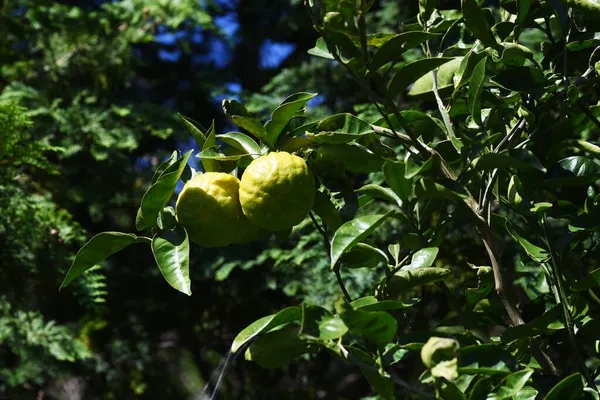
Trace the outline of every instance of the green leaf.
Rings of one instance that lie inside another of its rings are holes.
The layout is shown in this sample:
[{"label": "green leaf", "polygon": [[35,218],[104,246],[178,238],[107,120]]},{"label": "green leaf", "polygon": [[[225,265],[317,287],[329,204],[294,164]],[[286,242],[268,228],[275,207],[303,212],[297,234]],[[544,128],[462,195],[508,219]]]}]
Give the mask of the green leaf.
[{"label": "green leaf", "polygon": [[313,206],[313,210],[321,219],[326,225],[328,230],[335,232],[343,223],[343,221],[338,211],[328,195],[318,190],[315,194],[315,201]]},{"label": "green leaf", "polygon": [[[444,96],[444,89],[453,87],[454,83],[454,76],[461,64],[463,57],[455,57],[448,62],[440,66],[437,73],[437,78],[438,88],[442,96]],[[433,74],[429,73],[425,74],[415,81],[408,93],[409,96],[423,96],[432,95],[433,91]]]},{"label": "green leaf", "polygon": [[444,400],[466,400],[466,396],[462,393],[455,383],[448,381],[444,381],[440,383],[439,389],[439,393]]},{"label": "green leaf", "polygon": [[405,177],[406,171],[406,162],[386,161],[383,167],[383,172],[385,180],[390,187],[402,201],[407,201],[412,193],[413,180]]},{"label": "green leaf", "polygon": [[578,292],[587,290],[596,287],[600,287],[600,267],[590,273],[584,277],[578,280],[571,286],[571,290]]},{"label": "green leaf", "polygon": [[549,179],[544,182],[546,187],[573,187],[586,185],[600,179],[600,166],[596,161],[583,156],[572,156],[559,161],[557,166],[556,166],[550,170],[551,179]]},{"label": "green leaf", "polygon": [[178,113],[178,114],[183,121],[188,131],[196,142],[199,148],[202,148],[206,139],[206,135],[196,126],[199,125],[200,127],[200,124],[190,118],[184,116]]},{"label": "green leaf", "polygon": [[415,189],[415,194],[417,198],[423,197],[427,198],[445,200],[462,200],[467,198],[467,191],[457,181],[441,178],[437,182],[430,178],[426,177],[422,177],[417,182]]},{"label": "green leaf", "polygon": [[191,295],[191,284],[189,276],[189,241],[186,229],[179,225],[172,231],[160,232],[153,237],[152,242],[152,250],[158,267],[166,281],[175,289],[189,296]]},{"label": "green leaf", "polygon": [[488,153],[474,160],[473,161],[473,166],[478,170],[503,169],[515,168],[518,169],[534,169],[542,172],[546,172],[546,168],[541,163],[534,153],[526,149],[516,149],[509,151],[504,151],[497,153]]},{"label": "green leaf", "polygon": [[308,343],[298,337],[298,326],[286,326],[281,329],[276,330],[263,335],[254,340],[245,353],[246,360],[253,361],[264,368],[279,368],[291,362],[303,354],[310,351]]},{"label": "green leaf", "polygon": [[[205,160],[231,161],[236,161],[244,157],[250,157],[250,154],[239,154],[227,155],[218,151],[221,149],[216,145],[202,150],[196,157],[204,161]],[[210,172],[215,172],[213,171],[207,171]]]},{"label": "green leaf", "polygon": [[306,106],[306,103],[317,95],[316,93],[308,93],[301,92],[292,95],[286,98],[273,112],[270,120],[265,125],[266,132],[265,143],[272,148],[276,144],[279,137],[283,130],[292,118],[301,110]]},{"label": "green leaf", "polygon": [[232,353],[236,352],[245,344],[259,335],[281,325],[294,321],[299,321],[302,317],[302,313],[300,307],[290,307],[282,310],[277,313],[261,318],[248,326],[237,335],[232,344],[231,349]]},{"label": "green leaf", "polygon": [[391,211],[385,214],[381,214],[369,215],[356,218],[342,225],[335,233],[331,245],[331,250],[330,254],[331,262],[331,268],[333,269],[342,255],[342,254],[367,237],[391,215]]},{"label": "green leaf", "polygon": [[330,52],[325,41],[322,37],[319,37],[316,42],[316,46],[312,48],[307,51],[308,54],[319,57],[331,60],[334,60],[335,58]]},{"label": "green leaf", "polygon": [[543,71],[534,67],[522,66],[524,67],[511,68],[493,77],[492,81],[509,90],[524,92],[537,92],[542,91],[551,84],[545,77]]},{"label": "green leaf", "polygon": [[526,385],[534,371],[530,369],[523,369],[525,370],[518,371],[507,376],[503,379],[493,392],[488,395],[488,400],[495,400],[512,399],[512,396],[514,396]]},{"label": "green leaf", "polygon": [[477,266],[471,265],[471,267],[477,270],[478,288],[467,288],[465,292],[465,297],[469,305],[474,305],[481,300],[487,297],[494,287],[494,281],[492,268],[487,266]]},{"label": "green leaf", "polygon": [[439,157],[431,156],[433,157],[428,158],[424,163],[420,164],[413,163],[409,161],[405,165],[405,179],[411,179],[416,176],[421,175],[435,168],[439,163]]},{"label": "green leaf", "polygon": [[[214,120],[212,126],[207,133],[207,139],[202,147],[201,152],[208,152],[212,148],[218,147],[216,144],[216,139],[214,127]],[[204,157],[201,161],[205,172],[220,172],[221,168],[220,163],[214,159],[209,157]]]},{"label": "green leaf", "polygon": [[408,268],[400,270],[390,278],[387,284],[386,291],[388,294],[394,297],[407,291],[415,287],[427,284],[431,284],[444,279],[451,271],[444,268],[428,267],[426,268]]},{"label": "green leaf", "polygon": [[349,304],[355,309],[359,309],[363,311],[384,311],[401,309],[405,309],[411,307],[416,304],[421,300],[417,298],[413,298],[408,300],[399,301],[393,300],[385,300],[379,301],[373,296],[367,296],[353,301]]},{"label": "green leaf", "polygon": [[153,184],[159,179],[168,168],[176,162],[178,156],[178,152],[177,151],[173,151],[173,152],[169,158],[161,163],[157,168],[154,174],[153,173],[152,184]]},{"label": "green leaf", "polygon": [[432,376],[436,378],[443,378],[448,381],[452,381],[458,377],[458,351],[460,346],[457,340],[450,338],[446,338],[431,336],[423,346],[420,353],[423,364],[430,370]]},{"label": "green leaf", "polygon": [[433,70],[449,62],[454,60],[454,58],[442,57],[436,57],[434,58],[423,58],[406,64],[397,71],[391,81],[388,87],[388,92],[390,96],[395,96],[405,91],[407,87],[421,77]]},{"label": "green leaf", "polygon": [[525,22],[530,10],[532,6],[533,0],[516,0],[517,4],[517,24],[522,26]]},{"label": "green leaf", "polygon": [[580,373],[575,373],[561,380],[558,384],[554,386],[544,398],[544,400],[572,400],[581,399],[584,395],[583,391],[584,387],[583,379]]},{"label": "green leaf", "polygon": [[395,35],[383,44],[374,55],[371,61],[370,67],[373,71],[388,63],[397,60],[404,52],[413,48],[428,40],[440,35],[421,31],[408,31]]},{"label": "green leaf", "polygon": [[344,335],[348,330],[342,319],[336,316],[334,316],[328,311],[321,307],[303,303],[302,306],[302,322],[300,332],[300,337],[312,339],[317,339],[325,341],[338,339]]},{"label": "green leaf", "polygon": [[60,291],[76,278],[86,271],[105,260],[107,258],[128,246],[135,243],[150,243],[150,239],[145,237],[140,237],[133,234],[128,234],[117,232],[103,232],[92,237],[78,252],[59,289]]},{"label": "green leaf", "polygon": [[374,132],[370,124],[348,113],[334,115],[321,120],[316,126],[316,131],[320,133],[314,135],[312,134],[307,136],[319,143],[341,144],[356,140],[366,135]]},{"label": "green leaf", "polygon": [[487,57],[484,57],[475,67],[471,75],[471,79],[468,94],[468,101],[470,112],[474,120],[479,126],[483,126],[481,115],[481,99],[485,82],[486,82],[486,65]]},{"label": "green leaf", "polygon": [[352,334],[363,336],[368,340],[372,341],[379,344],[384,344],[390,342],[395,336],[397,329],[397,321],[391,315],[386,312],[380,311],[365,311],[348,308],[339,315]]},{"label": "green leaf", "polygon": [[157,181],[147,190],[142,199],[136,222],[136,229],[141,230],[156,226],[156,222],[160,212],[161,212],[173,196],[177,184],[186,166],[192,152],[191,150],[167,168]]},{"label": "green leaf", "polygon": [[459,374],[477,375],[504,376],[509,374],[518,367],[518,362],[513,356],[497,344],[490,343],[467,346],[460,349],[459,356]]},{"label": "green leaf", "polygon": [[419,250],[413,254],[411,260],[411,264],[403,268],[423,268],[432,266],[436,258],[439,251],[438,247],[431,247],[429,248],[424,248]]},{"label": "green leaf", "polygon": [[385,400],[396,400],[395,391],[395,384],[387,375],[383,377],[380,373],[380,369],[373,356],[362,350],[356,347],[348,346],[347,349],[356,364],[360,367],[363,374],[379,396],[380,396]]},{"label": "green leaf", "polygon": [[476,0],[461,0],[461,7],[463,14],[465,24],[477,39],[479,39],[485,46],[495,48],[498,46],[497,42],[491,30],[486,17],[483,11]]},{"label": "green leaf", "polygon": [[245,153],[251,155],[255,159],[261,156],[261,150],[258,144],[250,137],[242,133],[238,132],[231,132],[223,134],[216,135],[216,139],[220,140],[225,143]]},{"label": "green leaf", "polygon": [[543,314],[531,321],[525,324],[509,327],[502,335],[502,341],[507,343],[513,340],[524,338],[534,337],[564,329],[564,324],[561,319],[563,317],[562,312],[562,307],[560,304],[554,306]]},{"label": "green leaf", "polygon": [[530,257],[536,262],[541,263],[547,261],[550,257],[548,251],[542,248],[537,246],[524,237],[524,233],[515,225],[506,220],[505,222],[505,226],[510,235],[516,240]]},{"label": "green leaf", "polygon": [[266,143],[267,143],[267,132],[264,126],[256,119],[252,118],[244,106],[235,100],[223,100],[222,106],[225,113],[235,125],[244,129],[258,139]]},{"label": "green leaf", "polygon": [[402,201],[396,194],[393,190],[389,188],[385,188],[378,185],[372,184],[368,184],[356,190],[356,192],[362,194],[370,196],[370,197],[385,200],[391,202],[399,207],[402,207]]},{"label": "green leaf", "polygon": [[419,0],[419,10],[421,18],[421,20],[425,22],[428,21],[431,15],[436,7],[437,3],[437,0]]},{"label": "green leaf", "polygon": [[387,265],[389,261],[386,254],[381,250],[376,247],[363,243],[358,243],[351,248],[351,249],[344,253],[340,259],[341,262],[344,267],[353,269],[358,268],[375,268],[382,262]]}]

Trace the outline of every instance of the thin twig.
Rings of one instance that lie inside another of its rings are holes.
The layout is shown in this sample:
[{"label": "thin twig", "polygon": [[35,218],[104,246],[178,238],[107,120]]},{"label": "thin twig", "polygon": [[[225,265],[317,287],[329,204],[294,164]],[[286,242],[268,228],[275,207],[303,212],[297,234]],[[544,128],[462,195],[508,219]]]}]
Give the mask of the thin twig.
[{"label": "thin twig", "polygon": [[341,264],[338,262],[334,267],[334,273],[336,277],[338,284],[340,287],[343,293],[345,298],[348,303],[352,302],[352,299],[349,293],[346,288],[341,276],[340,270]]}]

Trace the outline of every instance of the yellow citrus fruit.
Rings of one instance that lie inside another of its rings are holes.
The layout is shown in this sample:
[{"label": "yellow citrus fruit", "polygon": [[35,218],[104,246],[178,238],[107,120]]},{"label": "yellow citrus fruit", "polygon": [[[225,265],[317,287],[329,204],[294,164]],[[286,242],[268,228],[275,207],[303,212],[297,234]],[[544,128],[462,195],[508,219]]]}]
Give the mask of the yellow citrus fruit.
[{"label": "yellow citrus fruit", "polygon": [[178,198],[176,205],[176,213],[179,223],[185,227],[191,240],[198,245],[205,247],[222,247],[242,240],[251,228],[251,224],[243,214],[239,199],[239,179],[234,176],[225,173],[209,172],[196,175],[186,183]]},{"label": "yellow citrus fruit", "polygon": [[297,156],[284,152],[273,152],[251,162],[244,172],[241,179],[239,196],[243,212],[252,223],[264,229],[276,232],[288,229],[301,222],[312,208],[316,189],[314,179],[304,160]]}]

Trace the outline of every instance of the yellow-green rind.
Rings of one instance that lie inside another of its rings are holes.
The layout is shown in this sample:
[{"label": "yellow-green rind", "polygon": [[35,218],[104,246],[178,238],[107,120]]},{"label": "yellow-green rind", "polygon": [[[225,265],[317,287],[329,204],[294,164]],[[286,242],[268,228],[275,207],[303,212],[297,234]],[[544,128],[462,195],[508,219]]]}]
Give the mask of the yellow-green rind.
[{"label": "yellow-green rind", "polygon": [[243,212],[251,222],[261,228],[274,232],[286,230],[300,223],[306,216],[314,204],[315,188],[314,178],[304,160],[297,156],[284,152],[274,152],[253,161],[243,173],[240,185],[240,201]]},{"label": "yellow-green rind", "polygon": [[243,214],[239,200],[239,179],[231,175],[217,172],[209,172],[202,174],[198,174],[185,184],[178,198],[176,205],[176,213],[179,223],[185,227],[191,241],[203,247],[223,247],[240,240],[249,229],[250,223]]}]

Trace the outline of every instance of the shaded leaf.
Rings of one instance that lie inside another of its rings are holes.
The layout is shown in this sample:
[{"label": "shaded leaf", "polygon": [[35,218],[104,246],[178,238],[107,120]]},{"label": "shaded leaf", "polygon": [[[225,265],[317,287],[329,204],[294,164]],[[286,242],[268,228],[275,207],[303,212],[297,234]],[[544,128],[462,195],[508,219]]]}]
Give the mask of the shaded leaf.
[{"label": "shaded leaf", "polygon": [[420,285],[431,284],[444,279],[451,271],[444,268],[426,267],[428,268],[408,268],[400,270],[389,279],[386,288],[386,292],[392,296],[396,296]]},{"label": "shaded leaf", "polygon": [[575,373],[563,379],[556,385],[552,388],[544,398],[544,400],[571,400],[580,399],[584,395],[583,391],[584,387],[583,379],[580,373]]},{"label": "shaded leaf", "polygon": [[379,368],[373,356],[358,348],[349,346],[346,348],[351,355],[351,357],[355,359],[355,363],[360,367],[363,374],[367,379],[378,395],[382,397],[385,400],[396,400],[395,391],[395,383],[387,376],[382,376],[379,372]]},{"label": "shaded leaf", "polygon": [[362,194],[367,195],[373,198],[377,198],[391,202],[399,207],[402,207],[402,201],[396,194],[393,190],[389,188],[385,188],[378,185],[372,184],[368,184],[356,190],[356,192]]},{"label": "shaded leaf", "polygon": [[486,81],[486,65],[487,57],[484,57],[475,67],[471,75],[471,79],[468,94],[468,101],[470,112],[475,122],[480,126],[482,126],[481,109],[481,99],[484,85]]},{"label": "shaded leaf", "polygon": [[340,316],[351,333],[363,336],[368,340],[372,341],[379,344],[384,344],[390,342],[396,334],[397,328],[397,321],[391,315],[386,312],[380,311],[365,311],[348,308],[342,312]]},{"label": "shaded leaf", "polygon": [[350,304],[353,308],[362,310],[363,311],[384,311],[409,308],[418,303],[421,299],[415,298],[408,300],[399,301],[393,300],[385,300],[379,301],[373,296],[368,296],[352,301]]},{"label": "shaded leaf", "polygon": [[315,194],[315,201],[313,206],[313,210],[321,219],[326,225],[328,230],[335,231],[344,223],[338,211],[328,195],[318,190]]},{"label": "shaded leaf", "polygon": [[199,123],[193,120],[178,113],[191,136],[193,137],[197,144],[199,148],[202,148],[206,140],[206,136],[197,126],[201,126]]},{"label": "shaded leaf", "polygon": [[578,292],[587,290],[596,287],[600,286],[600,267],[590,273],[584,277],[578,280],[571,286],[571,290]]},{"label": "shaded leaf", "polygon": [[392,97],[405,91],[407,87],[418,79],[436,68],[440,67],[442,65],[454,60],[454,58],[442,57],[438,57],[434,58],[425,58],[410,62],[405,65],[396,72],[388,87],[388,92]]},{"label": "shaded leaf", "polygon": [[267,333],[257,338],[250,345],[245,354],[246,360],[253,361],[264,368],[279,368],[291,362],[303,354],[310,351],[308,343],[301,339],[298,335],[298,326],[287,326],[275,331]]},{"label": "shaded leaf", "polygon": [[496,344],[487,343],[469,346],[461,348],[459,355],[459,371],[461,374],[480,375],[498,375],[502,376],[510,373],[519,366],[516,359],[509,353]]},{"label": "shaded leaf", "polygon": [[512,168],[521,169],[534,169],[542,172],[546,172],[546,170],[534,153],[526,149],[516,149],[509,151],[504,151],[497,153],[488,153],[474,160],[473,165],[477,170],[504,169]]},{"label": "shaded leaf", "polygon": [[404,162],[386,161],[383,167],[383,171],[384,177],[387,183],[397,196],[403,201],[407,201],[412,193],[412,189],[413,181],[405,176],[406,172],[406,165]]},{"label": "shaded leaf", "polygon": [[319,57],[331,60],[335,59],[335,58],[330,52],[325,41],[322,37],[319,37],[316,42],[316,46],[312,48],[307,51],[308,54]]},{"label": "shaded leaf", "polygon": [[404,52],[413,48],[426,41],[440,35],[421,31],[408,31],[395,35],[383,44],[374,55],[371,61],[370,67],[374,70],[378,69],[382,66],[392,61],[398,60]]},{"label": "shaded leaf", "polygon": [[488,400],[495,400],[510,399],[514,396],[526,385],[534,371],[530,369],[523,369],[525,370],[518,371],[507,376],[503,379],[493,392],[488,395]]},{"label": "shaded leaf", "polygon": [[498,46],[497,42],[487,21],[487,19],[483,11],[476,0],[461,0],[461,7],[466,25],[476,38],[480,40],[485,46],[494,48]]}]

